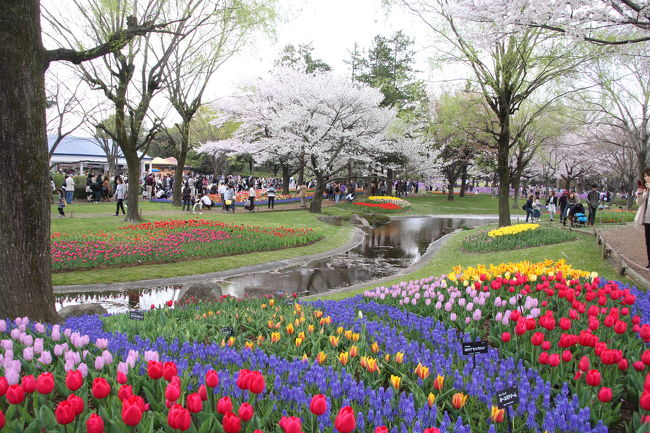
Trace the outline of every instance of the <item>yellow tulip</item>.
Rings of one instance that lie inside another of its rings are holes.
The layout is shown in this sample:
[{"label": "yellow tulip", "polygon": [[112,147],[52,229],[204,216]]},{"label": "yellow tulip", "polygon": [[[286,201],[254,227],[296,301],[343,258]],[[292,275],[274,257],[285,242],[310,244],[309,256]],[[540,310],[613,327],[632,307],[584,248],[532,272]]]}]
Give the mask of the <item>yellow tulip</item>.
[{"label": "yellow tulip", "polygon": [[344,334],[344,337],[348,340],[352,340],[353,332],[352,330],[346,330]]},{"label": "yellow tulip", "polygon": [[319,310],[318,310],[314,311],[314,313],[315,317],[319,319],[323,316],[323,312]]},{"label": "yellow tulip", "polygon": [[344,332],[344,328],[342,327],[338,327],[336,331],[339,335],[343,333]]},{"label": "yellow tulip", "polygon": [[293,324],[290,324],[286,326],[286,332],[290,335],[291,335],[295,332]]},{"label": "yellow tulip", "polygon": [[390,356],[391,358],[390,354],[386,353],[385,355],[384,353],[384,358],[386,362],[389,362],[390,360]]},{"label": "yellow tulip", "polygon": [[335,335],[330,335],[329,340],[330,344],[334,347],[337,347],[339,343],[339,337],[333,336]]},{"label": "yellow tulip", "polygon": [[391,375],[390,378],[390,382],[393,387],[395,390],[399,390],[401,383],[401,377],[399,376]]},{"label": "yellow tulip", "polygon": [[303,339],[303,341],[306,337],[305,338],[305,333],[302,331],[298,333],[297,336],[298,337]]},{"label": "yellow tulip", "polygon": [[434,381],[433,385],[435,390],[439,391],[442,390],[442,389],[444,385],[444,376],[438,375]]},{"label": "yellow tulip", "polygon": [[327,355],[322,351],[321,351],[317,354],[316,359],[319,364],[323,364],[325,361],[327,357]]},{"label": "yellow tulip", "polygon": [[244,345],[246,349],[252,350],[254,347],[254,343],[249,341],[246,341]]},{"label": "yellow tulip", "polygon": [[377,353],[379,350],[379,346],[377,342],[373,342],[371,346],[371,350],[373,353]]},{"label": "yellow tulip", "polygon": [[269,302],[269,304],[272,308],[275,304],[275,300],[274,299],[270,299]]},{"label": "yellow tulip", "polygon": [[490,417],[494,423],[499,423],[503,422],[505,412],[504,409],[500,409],[497,407],[493,405],[491,408],[491,413]]},{"label": "yellow tulip", "polygon": [[349,357],[348,352],[341,352],[338,356],[340,363],[345,366],[348,362],[349,361]]},{"label": "yellow tulip", "polygon": [[295,340],[295,345],[296,347],[300,347],[303,341],[303,338],[297,337]]},{"label": "yellow tulip", "polygon": [[308,325],[308,328],[307,329],[309,333],[313,333],[314,331],[314,326],[312,325]]},{"label": "yellow tulip", "polygon": [[302,361],[304,362],[308,362],[309,359],[307,355],[305,354],[303,354]]},{"label": "yellow tulip", "polygon": [[397,352],[395,355],[395,362],[399,364],[401,364],[403,361],[404,353],[400,352]]},{"label": "yellow tulip", "polygon": [[420,379],[424,380],[429,374],[429,368],[419,363],[418,364],[414,371]]},{"label": "yellow tulip", "polygon": [[357,346],[353,345],[350,349],[350,356],[353,358],[357,356],[358,354],[358,350]]},{"label": "yellow tulip", "polygon": [[366,363],[367,363],[367,367],[366,368],[369,373],[379,372],[379,367],[377,362],[376,359],[372,358],[367,358]]},{"label": "yellow tulip", "polygon": [[232,347],[234,345],[235,341],[235,337],[231,337],[229,338],[227,343],[229,347]]},{"label": "yellow tulip", "polygon": [[434,405],[436,397],[433,393],[429,393],[427,400],[429,407],[431,407]]},{"label": "yellow tulip", "polygon": [[280,339],[280,333],[278,332],[272,332],[271,335],[271,342],[274,343],[278,342]]}]

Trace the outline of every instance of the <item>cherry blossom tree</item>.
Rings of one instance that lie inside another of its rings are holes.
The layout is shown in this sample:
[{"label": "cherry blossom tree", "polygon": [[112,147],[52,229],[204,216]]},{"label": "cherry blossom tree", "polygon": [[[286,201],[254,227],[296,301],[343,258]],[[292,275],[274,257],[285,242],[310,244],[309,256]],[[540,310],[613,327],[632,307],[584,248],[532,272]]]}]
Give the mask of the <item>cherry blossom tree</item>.
[{"label": "cherry blossom tree", "polygon": [[377,152],[388,151],[392,142],[386,139],[387,129],[395,119],[395,110],[379,107],[383,97],[380,91],[335,75],[329,72],[308,74],[294,68],[278,67],[272,71],[271,76],[246,85],[239,97],[223,103],[217,108],[242,123],[238,134],[256,147],[255,156],[278,153],[288,157],[304,155],[308,165],[317,182],[317,189],[310,207],[310,212],[320,212],[326,180],[333,177],[346,168],[349,160],[370,161]]},{"label": "cherry blossom tree", "polygon": [[238,138],[231,138],[220,140],[207,142],[199,146],[195,152],[209,155],[213,168],[215,174],[221,174],[225,176],[228,165],[228,158],[238,155],[250,153],[253,148],[250,144]]}]

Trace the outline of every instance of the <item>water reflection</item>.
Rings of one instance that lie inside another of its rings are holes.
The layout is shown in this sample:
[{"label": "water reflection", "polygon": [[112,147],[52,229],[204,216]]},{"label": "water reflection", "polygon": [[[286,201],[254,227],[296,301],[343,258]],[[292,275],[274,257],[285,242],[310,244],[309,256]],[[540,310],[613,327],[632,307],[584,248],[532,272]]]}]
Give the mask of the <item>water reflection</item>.
[{"label": "water reflection", "polygon": [[58,311],[67,306],[80,304],[95,303],[99,304],[103,307],[110,313],[123,313],[131,310],[144,309],[148,309],[153,305],[157,307],[162,307],[168,300],[177,301],[181,287],[179,286],[170,286],[168,287],[162,287],[133,290],[95,293],[79,293],[61,294],[56,296],[56,307]]},{"label": "water reflection", "polygon": [[266,293],[272,294],[277,290],[285,292],[297,292],[301,294],[321,293],[330,290],[394,274],[418,261],[433,241],[463,225],[470,226],[485,224],[487,220],[481,220],[423,217],[400,218],[372,230],[358,247],[346,253],[323,260],[309,262],[304,265],[288,268],[274,272],[259,273],[235,277],[222,282],[223,292],[236,296],[255,296]]}]

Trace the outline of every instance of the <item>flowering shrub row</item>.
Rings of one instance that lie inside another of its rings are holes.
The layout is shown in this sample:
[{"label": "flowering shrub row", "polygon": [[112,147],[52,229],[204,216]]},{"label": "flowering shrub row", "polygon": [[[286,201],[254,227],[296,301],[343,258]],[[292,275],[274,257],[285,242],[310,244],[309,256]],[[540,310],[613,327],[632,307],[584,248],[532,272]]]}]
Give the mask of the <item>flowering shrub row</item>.
[{"label": "flowering shrub row", "polygon": [[56,233],[52,235],[51,250],[53,270],[57,271],[166,262],[243,253],[297,246],[317,240],[322,236],[318,231],[308,228],[268,227],[230,224],[217,221],[199,220],[165,220],[152,223],[146,223],[124,227],[114,232]]},{"label": "flowering shrub row", "polygon": [[536,230],[541,226],[538,224],[515,224],[517,225],[512,225],[498,228],[487,232],[487,236],[495,238],[493,237],[507,236],[531,230]]},{"label": "flowering shrub row", "polygon": [[500,251],[548,245],[564,242],[577,239],[577,233],[552,227],[542,227],[536,229],[520,231],[505,235],[490,236],[490,232],[483,230],[473,233],[468,234],[463,240],[462,249],[468,252],[481,252]]}]

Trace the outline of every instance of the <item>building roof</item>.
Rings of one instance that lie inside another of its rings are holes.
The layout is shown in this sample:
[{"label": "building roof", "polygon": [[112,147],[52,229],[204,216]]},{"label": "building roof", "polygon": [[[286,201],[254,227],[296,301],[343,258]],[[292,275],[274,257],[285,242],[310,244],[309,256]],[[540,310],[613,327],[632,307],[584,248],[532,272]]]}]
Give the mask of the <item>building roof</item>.
[{"label": "building roof", "polygon": [[[66,136],[58,145],[53,155],[54,156],[65,156],[92,157],[97,157],[106,158],[106,156],[93,137],[86,137]],[[48,150],[51,148],[56,138],[55,136],[48,136]],[[152,158],[146,155],[141,159],[146,160],[151,160]],[[118,157],[124,157],[120,149]],[[142,153],[138,151],[138,155],[142,155]],[[108,142],[112,142],[110,138]]]}]

